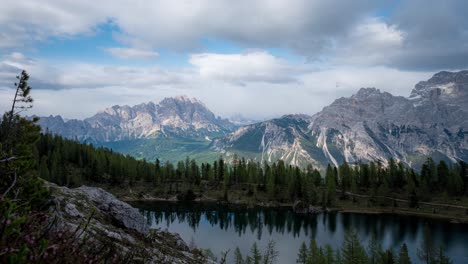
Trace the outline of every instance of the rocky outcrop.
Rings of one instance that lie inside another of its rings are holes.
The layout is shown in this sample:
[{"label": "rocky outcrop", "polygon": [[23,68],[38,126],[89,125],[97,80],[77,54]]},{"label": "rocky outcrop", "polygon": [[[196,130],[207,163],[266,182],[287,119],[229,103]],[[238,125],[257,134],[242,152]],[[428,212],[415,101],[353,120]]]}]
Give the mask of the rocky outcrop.
[{"label": "rocky outcrop", "polygon": [[128,204],[117,199],[111,194],[107,192],[100,188],[83,186],[78,188],[70,191],[83,194],[87,196],[94,204],[99,210],[114,220],[114,223],[118,224],[118,225],[128,229],[132,229],[146,236],[149,234],[149,228],[144,217],[138,212],[138,210],[132,207]]},{"label": "rocky outcrop", "polygon": [[45,184],[51,193],[52,204],[51,209],[53,228],[59,231],[75,234],[81,239],[86,240],[86,245],[92,248],[102,248],[109,247],[116,248],[119,253],[132,262],[143,263],[212,263],[212,261],[206,258],[197,250],[191,250],[178,234],[173,234],[166,231],[156,230],[150,230],[146,220],[136,209],[116,198],[111,194],[100,188],[83,186],[73,189],[62,187],[46,182]]}]

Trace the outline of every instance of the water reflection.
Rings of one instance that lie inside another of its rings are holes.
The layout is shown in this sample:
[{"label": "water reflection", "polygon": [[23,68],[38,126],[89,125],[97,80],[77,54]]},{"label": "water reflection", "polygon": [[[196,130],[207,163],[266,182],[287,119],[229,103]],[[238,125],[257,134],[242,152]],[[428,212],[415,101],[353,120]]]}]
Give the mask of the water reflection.
[{"label": "water reflection", "polygon": [[142,203],[134,204],[146,218],[150,226],[154,228],[161,228],[180,233],[183,239],[187,241],[194,239],[198,246],[211,249],[216,253],[239,246],[242,252],[247,253],[254,241],[263,246],[268,239],[274,239],[280,251],[280,263],[294,263],[300,244],[313,238],[321,245],[329,244],[336,248],[341,245],[345,231],[353,228],[357,231],[362,242],[367,245],[373,233],[383,247],[397,250],[403,243],[407,243],[412,259],[417,263],[416,249],[420,245],[424,225],[429,225],[433,241],[447,249],[447,254],[457,263],[468,263],[468,252],[463,249],[468,248],[468,226],[440,221],[408,216],[382,215],[372,215],[341,213],[330,213],[314,215],[299,215],[286,208],[245,208],[229,207],[213,204],[197,204],[187,205],[175,203]]}]

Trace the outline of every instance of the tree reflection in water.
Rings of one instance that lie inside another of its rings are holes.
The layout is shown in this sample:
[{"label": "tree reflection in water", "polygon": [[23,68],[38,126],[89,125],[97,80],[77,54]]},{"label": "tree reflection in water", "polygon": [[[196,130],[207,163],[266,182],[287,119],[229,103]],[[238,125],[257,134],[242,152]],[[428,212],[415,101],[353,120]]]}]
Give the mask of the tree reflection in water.
[{"label": "tree reflection in water", "polygon": [[[190,235],[199,236],[198,229],[203,225],[204,230],[208,230],[210,238],[205,235],[204,240],[215,240],[202,242],[216,246],[220,239],[233,240],[232,235],[244,238],[256,239],[260,242],[273,237],[284,241],[277,246],[293,247],[297,244],[297,248],[291,248],[291,257],[295,256],[302,241],[308,242],[312,237],[320,244],[329,244],[335,248],[340,246],[346,230],[352,229],[356,230],[362,243],[366,245],[373,234],[384,248],[390,248],[399,249],[403,243],[407,244],[413,259],[417,259],[415,249],[420,245],[422,238],[422,227],[429,223],[434,242],[445,247],[449,256],[457,263],[457,254],[464,260],[468,260],[468,253],[462,249],[468,247],[468,243],[465,238],[468,237],[468,226],[452,224],[445,221],[440,221],[416,217],[389,215],[372,215],[344,213],[324,213],[313,215],[296,214],[287,208],[251,208],[204,203],[187,204],[164,202],[155,202],[151,203],[138,203],[134,204],[146,218],[150,226],[168,228],[175,223],[180,228],[181,224],[188,226],[194,232]],[[224,246],[230,243],[225,241]],[[281,256],[286,253],[281,251]]]}]

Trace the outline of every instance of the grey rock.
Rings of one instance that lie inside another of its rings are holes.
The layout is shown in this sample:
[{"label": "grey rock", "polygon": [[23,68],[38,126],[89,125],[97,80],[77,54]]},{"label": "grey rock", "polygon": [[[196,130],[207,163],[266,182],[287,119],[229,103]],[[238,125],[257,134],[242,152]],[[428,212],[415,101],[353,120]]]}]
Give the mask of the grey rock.
[{"label": "grey rock", "polygon": [[83,213],[82,215],[76,207],[75,204],[71,203],[67,203],[64,209],[67,214],[73,217],[83,217]]},{"label": "grey rock", "polygon": [[[130,252],[139,252],[133,258],[131,262],[146,263],[195,263],[198,257],[191,253],[186,243],[181,239],[179,235],[157,230],[149,230],[146,220],[135,208],[117,199],[111,194],[100,188],[83,186],[78,188],[72,189],[45,182],[45,186],[51,191],[53,205],[50,210],[54,217],[50,218],[53,223],[52,228],[58,231],[65,231],[69,234],[76,234],[77,238],[86,238],[86,245],[99,248],[107,243],[111,243],[124,255]],[[216,263],[207,258],[203,263]]]},{"label": "grey rock", "polygon": [[132,207],[128,204],[119,200],[109,193],[100,188],[83,186],[74,190],[84,194],[92,201],[94,202],[97,208],[113,219],[117,223],[122,226],[129,229],[133,229],[144,235],[149,235],[149,228],[144,217],[138,212],[138,210]]}]

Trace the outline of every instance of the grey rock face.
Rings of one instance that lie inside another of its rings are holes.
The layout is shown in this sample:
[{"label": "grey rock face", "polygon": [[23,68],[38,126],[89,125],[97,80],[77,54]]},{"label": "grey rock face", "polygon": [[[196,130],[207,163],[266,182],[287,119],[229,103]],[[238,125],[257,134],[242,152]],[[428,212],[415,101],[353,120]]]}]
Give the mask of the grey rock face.
[{"label": "grey rock face", "polygon": [[[53,190],[55,204],[63,219],[69,219],[70,217],[75,220],[84,219],[92,210],[92,208],[97,208],[96,213],[100,216],[95,218],[107,218],[114,224],[126,229],[132,229],[145,236],[149,234],[149,228],[144,217],[137,210],[126,203],[119,200],[111,194],[100,188],[83,186],[78,188],[72,189],[61,187],[51,183],[47,183],[49,189]],[[84,210],[87,212],[82,212]]]},{"label": "grey rock face", "polygon": [[212,148],[217,151],[225,153],[228,157],[234,155],[234,153],[241,153],[240,156],[246,156],[255,160],[264,160],[271,162],[281,159],[291,164],[298,165],[302,163],[313,163],[315,162],[303,148],[300,142],[310,140],[308,133],[308,126],[312,117],[305,115],[288,115],[280,118],[246,126],[240,128],[234,132],[220,139],[215,139]]},{"label": "grey rock face", "polygon": [[[45,186],[51,191],[53,205],[50,210],[53,216],[50,220],[54,223],[52,227],[58,231],[65,231],[69,233],[76,234],[77,238],[86,238],[86,245],[91,247],[100,248],[110,243],[124,255],[130,252],[135,253],[131,262],[146,263],[196,263],[200,256],[196,256],[190,252],[186,243],[181,239],[179,235],[159,230],[150,230],[144,217],[134,208],[116,198],[111,194],[100,188],[83,186],[78,188],[72,189],[45,182]],[[215,263],[206,258],[202,263]]]},{"label": "grey rock face", "polygon": [[[345,161],[352,163],[374,161],[380,161],[384,163],[393,158],[414,167],[418,167],[425,157],[431,156],[436,159],[444,159],[449,161],[468,160],[468,71],[455,72],[442,72],[435,74],[431,79],[417,84],[409,97],[394,96],[374,88],[362,88],[354,95],[348,98],[340,98],[312,117],[304,116],[293,119],[289,116],[243,127],[219,140],[212,146],[215,150],[229,154],[234,152],[251,153],[251,158],[271,161],[271,157],[280,158],[295,165],[307,164],[311,163],[323,168],[329,163],[337,165]],[[248,141],[250,148],[245,148]]]},{"label": "grey rock face", "polygon": [[119,200],[109,193],[100,188],[83,186],[73,190],[79,192],[87,196],[90,200],[94,202],[96,207],[100,209],[103,213],[107,215],[113,219],[115,223],[117,223],[122,226],[129,229],[133,229],[140,233],[144,235],[149,235],[149,228],[144,217],[138,212],[138,210],[130,206],[130,205]]},{"label": "grey rock face", "polygon": [[43,117],[39,120],[39,124],[44,130],[48,129],[50,132],[58,134],[68,138],[95,143],[137,139],[178,136],[191,137],[202,137],[214,134],[221,134],[229,132],[233,130],[235,126],[227,120],[217,117],[201,102],[196,99],[183,96],[179,96],[174,98],[165,98],[158,105],[152,102],[140,104],[132,107],[128,106],[113,106],[104,110],[89,118],[82,120],[70,120],[65,122],[60,116]]}]

